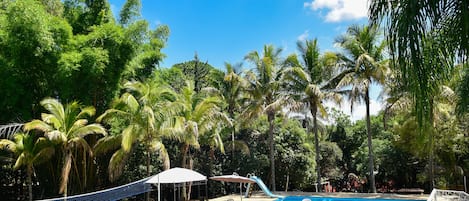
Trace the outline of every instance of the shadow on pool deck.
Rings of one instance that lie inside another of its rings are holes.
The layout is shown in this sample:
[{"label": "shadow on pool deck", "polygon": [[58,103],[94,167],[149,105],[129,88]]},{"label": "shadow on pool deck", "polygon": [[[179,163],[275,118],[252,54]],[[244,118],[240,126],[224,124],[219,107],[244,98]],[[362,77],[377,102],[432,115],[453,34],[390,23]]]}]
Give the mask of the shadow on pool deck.
[{"label": "shadow on pool deck", "polygon": [[[275,192],[275,193],[286,196],[293,196],[297,195],[319,197],[329,197],[352,198],[369,198],[392,199],[396,199],[419,200],[426,200],[429,195],[427,194],[406,194],[384,193],[375,193],[377,194],[369,193],[350,193],[346,192],[326,193],[302,192]],[[244,198],[241,200],[252,201],[273,201],[277,198],[270,198],[266,196],[261,192],[254,192],[250,198]],[[240,194],[233,194],[225,196],[217,198],[211,199],[209,201],[226,201],[231,199],[234,201],[240,201]]]}]

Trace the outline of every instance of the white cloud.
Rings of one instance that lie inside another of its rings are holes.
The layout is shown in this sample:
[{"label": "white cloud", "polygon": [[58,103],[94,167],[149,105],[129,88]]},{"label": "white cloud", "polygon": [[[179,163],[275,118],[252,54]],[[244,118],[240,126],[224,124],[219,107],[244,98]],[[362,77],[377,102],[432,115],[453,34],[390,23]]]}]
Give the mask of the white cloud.
[{"label": "white cloud", "polygon": [[310,2],[305,2],[304,7],[315,11],[319,10],[320,11],[326,10],[327,13],[325,17],[326,21],[331,22],[337,22],[347,20],[354,20],[363,18],[367,17],[367,11],[368,7],[367,0],[313,0]]},{"label": "white cloud", "polygon": [[305,41],[309,36],[309,30],[304,31],[301,35],[300,34],[297,38],[297,40],[300,41]]},{"label": "white cloud", "polygon": [[[335,108],[343,112],[348,115],[350,115],[351,120],[354,122],[358,120],[364,119],[366,116],[366,105],[364,104],[359,104],[355,103],[354,106],[353,111],[351,114],[350,106],[350,102],[346,100],[344,100],[342,104],[339,106],[331,102],[326,102],[326,106]],[[374,100],[370,100],[370,115],[377,115],[381,109],[382,110],[384,108],[384,104],[382,102]]]}]

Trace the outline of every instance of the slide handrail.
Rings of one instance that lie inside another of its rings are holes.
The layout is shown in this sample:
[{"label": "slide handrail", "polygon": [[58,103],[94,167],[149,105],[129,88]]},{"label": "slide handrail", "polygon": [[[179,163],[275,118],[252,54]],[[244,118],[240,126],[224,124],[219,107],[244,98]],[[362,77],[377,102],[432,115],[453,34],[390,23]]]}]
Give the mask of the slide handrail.
[{"label": "slide handrail", "polygon": [[[270,190],[260,178],[256,176],[251,176],[250,178],[254,180],[258,185],[260,188],[267,196],[275,198],[283,198],[284,196],[273,194]],[[249,188],[246,193],[247,196],[248,194]]]}]

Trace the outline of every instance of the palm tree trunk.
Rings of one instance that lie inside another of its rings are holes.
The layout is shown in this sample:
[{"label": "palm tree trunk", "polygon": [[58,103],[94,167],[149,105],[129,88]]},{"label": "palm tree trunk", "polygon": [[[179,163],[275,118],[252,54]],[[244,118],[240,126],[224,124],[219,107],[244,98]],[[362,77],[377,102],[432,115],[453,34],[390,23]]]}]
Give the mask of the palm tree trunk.
[{"label": "palm tree trunk", "polygon": [[[147,145],[146,161],[146,169],[147,177],[150,177],[150,165],[151,159],[150,150]],[[150,200],[150,192],[146,192],[145,195],[145,200],[148,201]]]},{"label": "palm tree trunk", "polygon": [[182,150],[182,159],[181,164],[182,168],[186,168],[187,166],[187,162],[186,164],[187,158],[187,154],[189,147],[189,145],[188,144],[184,144]]},{"label": "palm tree trunk", "polygon": [[67,196],[68,192],[68,185],[69,175],[71,167],[72,159],[72,154],[70,150],[67,150],[70,148],[64,148],[66,153],[64,157],[64,162],[62,170],[62,176],[61,174],[62,180],[60,190],[62,193],[63,191],[64,200],[66,201]]},{"label": "palm tree trunk", "polygon": [[271,184],[271,189],[274,191],[276,191],[275,175],[275,163],[274,152],[275,154],[274,145],[274,133],[273,135],[274,127],[274,123],[275,115],[273,114],[268,114],[269,128],[269,136],[268,140],[269,142],[270,156],[269,154],[270,159],[271,175],[271,180],[270,178]]},{"label": "palm tree trunk", "polygon": [[[184,144],[182,148],[182,159],[181,164],[182,168],[187,168],[187,162],[186,164],[187,157],[187,153],[189,149],[189,145],[188,144]],[[182,190],[182,197],[183,195],[182,199],[184,200],[187,200],[186,185],[186,183],[184,183]]]},{"label": "palm tree trunk", "polygon": [[430,173],[430,190],[431,190],[435,187],[434,176],[434,134],[436,126],[435,121],[434,113],[433,108],[433,99],[430,99],[431,103],[430,102],[431,106],[430,108],[431,110],[430,114],[432,115],[431,118],[431,126],[426,127],[432,129],[429,131],[430,145],[429,157]]},{"label": "palm tree trunk", "polygon": [[321,180],[320,161],[320,157],[319,140],[317,124],[317,108],[315,105],[317,104],[312,104],[311,113],[313,117],[313,129],[315,141],[315,146],[316,160],[317,178],[317,184],[318,188],[321,188]]},{"label": "palm tree trunk", "polygon": [[232,147],[231,151],[232,159],[233,160],[235,156],[234,155],[235,145],[234,140],[235,142],[235,127],[233,124],[232,129],[231,137],[232,139]]},{"label": "palm tree trunk", "polygon": [[366,114],[367,133],[368,141],[369,164],[370,184],[371,191],[372,193],[376,193],[375,179],[374,172],[374,158],[372,146],[371,124],[370,117],[370,104],[369,89],[368,87],[365,91]]},{"label": "palm tree trunk", "polygon": [[27,170],[27,177],[28,193],[29,196],[28,197],[29,201],[32,201],[33,200],[32,193],[32,177],[31,179],[32,171],[32,166],[30,165],[28,165]]}]

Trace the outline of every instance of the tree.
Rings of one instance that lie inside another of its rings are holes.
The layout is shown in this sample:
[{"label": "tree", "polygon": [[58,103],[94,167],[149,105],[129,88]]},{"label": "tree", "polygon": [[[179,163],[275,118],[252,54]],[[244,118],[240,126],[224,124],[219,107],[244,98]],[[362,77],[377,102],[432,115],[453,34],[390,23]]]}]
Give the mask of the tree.
[{"label": "tree", "polygon": [[55,150],[47,139],[43,137],[37,137],[31,134],[17,133],[14,137],[14,141],[6,139],[0,139],[0,149],[6,149],[14,153],[17,157],[15,164],[13,168],[16,170],[24,166],[26,170],[27,176],[28,194],[28,198],[30,201],[33,200],[32,187],[32,175],[34,171],[34,166],[42,163],[50,159],[53,155]]},{"label": "tree", "polygon": [[269,157],[270,161],[270,180],[271,188],[275,191],[276,187],[275,182],[275,160],[274,137],[274,121],[277,114],[281,111],[282,107],[286,102],[287,98],[281,89],[281,64],[280,55],[282,50],[271,45],[265,45],[263,49],[263,55],[261,55],[256,51],[251,52],[245,56],[245,60],[249,61],[254,65],[254,69],[247,72],[246,78],[248,83],[246,90],[250,100],[246,108],[243,112],[247,119],[251,119],[262,114],[267,115],[269,124],[268,139],[270,153]]},{"label": "tree", "polygon": [[66,0],[63,2],[64,6],[64,16],[72,27],[74,34],[86,34],[90,32],[90,27],[102,25],[111,22],[115,22],[110,8],[109,2],[106,0]]},{"label": "tree", "polygon": [[[246,86],[246,82],[240,74],[241,64],[237,64],[233,65],[229,63],[225,63],[226,72],[225,73],[224,79],[220,88],[221,94],[223,98],[226,103],[226,111],[229,117],[234,121],[236,117],[235,118],[236,113],[240,113],[242,101],[244,89]],[[232,146],[231,148],[232,152],[232,156],[234,156],[235,145],[235,141],[236,125],[233,123],[231,130],[231,136]]]},{"label": "tree", "polygon": [[0,100],[0,113],[5,114],[0,117],[0,122],[7,122],[20,119],[29,120],[39,115],[40,107],[38,104],[42,98],[53,95],[56,82],[53,78],[58,70],[57,63],[60,57],[61,50],[67,48],[69,39],[72,37],[72,30],[65,20],[47,13],[40,1],[32,0],[27,0],[23,1],[2,1],[2,6],[0,9],[0,66],[0,76],[4,78],[0,80],[1,89],[0,93],[10,98]]},{"label": "tree", "polygon": [[93,134],[99,134],[106,135],[107,133],[105,129],[99,124],[88,124],[86,117],[93,116],[95,112],[94,107],[83,107],[77,102],[73,102],[63,106],[57,99],[47,98],[41,101],[41,105],[50,113],[42,113],[41,121],[36,119],[23,125],[26,131],[37,130],[44,132],[44,136],[53,143],[59,146],[62,151],[63,162],[60,187],[59,193],[63,193],[66,198],[68,191],[68,183],[72,162],[77,163],[76,158],[72,156],[76,149],[80,148],[91,155],[93,151],[85,139],[86,136]]},{"label": "tree", "polygon": [[[182,143],[181,152],[182,157],[181,164],[182,168],[193,168],[192,160],[191,156],[188,156],[191,147],[198,149],[200,147],[200,143],[205,143],[210,146],[211,152],[216,148],[219,148],[224,153],[224,146],[219,132],[225,127],[225,125],[231,126],[231,122],[228,116],[221,111],[221,107],[222,99],[218,96],[210,93],[209,89],[202,89],[198,94],[192,81],[186,81],[186,86],[182,88],[181,92],[177,97],[176,102],[179,111],[174,118],[183,129],[178,139]],[[190,186],[186,196],[184,193],[185,198],[190,199],[191,188]]]},{"label": "tree", "polygon": [[[337,102],[341,102],[341,97],[338,91],[334,90],[336,86],[332,86],[341,76],[335,77],[333,79],[330,66],[330,61],[336,61],[335,55],[330,53],[328,54],[321,55],[317,44],[317,39],[314,40],[298,41],[297,44],[298,49],[301,55],[301,63],[298,59],[296,55],[289,56],[286,61],[291,67],[285,70],[283,79],[290,96],[296,101],[300,110],[309,110],[312,116],[313,129],[316,151],[317,185],[321,187],[320,152],[318,126],[317,118],[319,114],[322,118],[328,115],[324,105],[324,101],[329,99]],[[308,114],[304,117],[307,118]]]},{"label": "tree", "polygon": [[345,52],[340,57],[348,68],[353,68],[354,70],[346,75],[341,80],[337,87],[351,86],[349,97],[353,109],[353,102],[360,102],[364,100],[366,107],[367,133],[368,137],[369,170],[372,193],[376,193],[374,174],[372,139],[370,116],[370,85],[374,82],[379,84],[383,84],[388,67],[386,58],[384,56],[384,52],[386,45],[384,41],[380,41],[380,37],[379,30],[374,26],[365,26],[361,27],[357,25],[353,25],[347,29],[347,34],[337,38],[336,41]]},{"label": "tree", "polygon": [[[221,122],[231,125],[231,122],[228,116],[221,111],[220,105],[222,100],[217,96],[211,96],[207,94],[197,94],[191,81],[187,81],[185,86],[182,90],[181,94],[177,97],[177,102],[180,106],[180,111],[176,117],[180,123],[181,122],[184,127],[184,131],[180,141],[183,143],[182,152],[183,156],[181,165],[188,168],[190,164],[187,160],[187,155],[190,147],[198,148],[200,146],[198,137],[219,129],[222,127]],[[219,135],[215,134],[209,140],[210,144],[215,145],[223,151],[223,144]]]},{"label": "tree", "polygon": [[[423,128],[431,126],[432,119],[433,97],[438,93],[441,83],[445,81],[451,73],[455,62],[459,62],[467,64],[467,56],[469,52],[469,2],[464,0],[452,0],[418,1],[407,0],[396,2],[388,0],[372,0],[370,6],[370,22],[377,25],[384,21],[385,28],[390,45],[391,53],[396,64],[395,67],[400,69],[399,77],[406,84],[406,89],[412,96],[414,101],[416,114],[421,134],[425,132]],[[461,91],[467,91],[469,85],[464,83],[468,83],[469,76],[460,82]],[[424,60],[428,55],[439,58],[429,65]],[[466,94],[462,94],[460,104],[467,104],[469,101]],[[460,107],[460,109],[467,110],[467,107]]]},{"label": "tree", "polygon": [[125,25],[127,25],[133,22],[136,18],[140,17],[141,13],[140,15],[141,4],[140,0],[128,0],[124,3],[123,7],[120,12],[120,24]]},{"label": "tree", "polygon": [[176,63],[173,67],[181,70],[186,77],[188,79],[193,81],[194,83],[194,90],[198,93],[203,89],[201,88],[207,87],[209,86],[209,82],[211,71],[215,68],[206,62],[205,63],[200,61],[196,52],[193,60],[177,64]]},{"label": "tree", "polygon": [[[121,130],[121,134],[116,136],[100,139],[95,148],[100,150],[100,153],[112,150],[117,147],[116,142],[120,143],[120,147],[112,156],[110,160],[108,169],[110,181],[115,181],[122,173],[127,158],[130,153],[137,142],[143,143],[146,151],[146,170],[147,176],[151,176],[150,163],[150,157],[152,152],[158,151],[166,169],[170,168],[170,160],[165,147],[162,141],[164,137],[171,138],[175,136],[172,122],[168,120],[174,115],[173,106],[171,105],[175,98],[174,92],[170,89],[151,80],[144,83],[138,82],[127,82],[124,86],[129,92],[122,94],[120,98],[115,101],[112,108],[103,113],[97,120],[100,121],[110,122],[114,119],[124,120],[125,127]],[[135,97],[132,93],[136,94]]]}]

